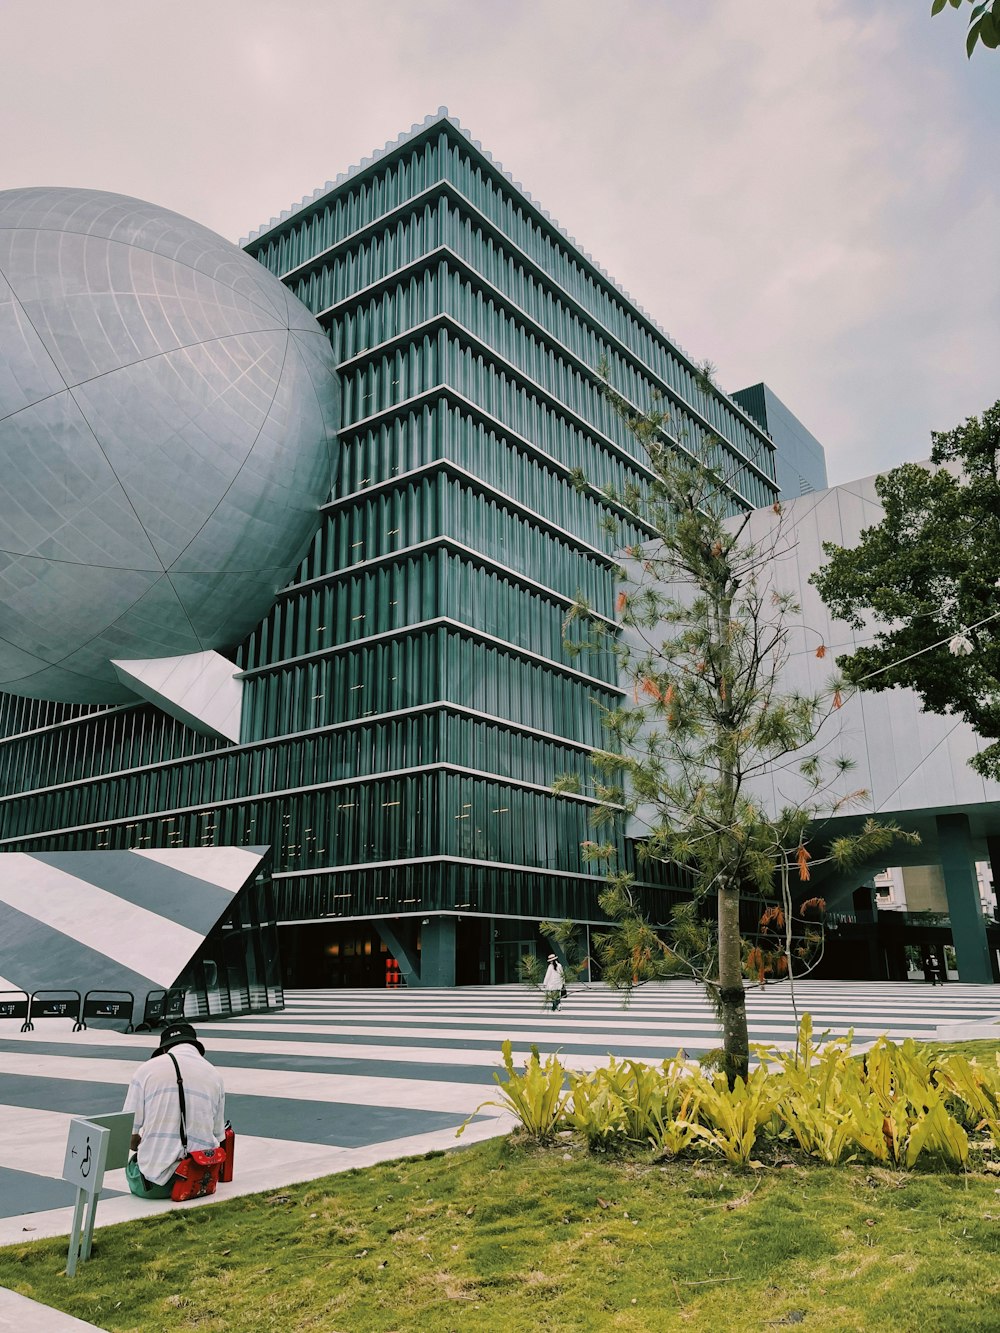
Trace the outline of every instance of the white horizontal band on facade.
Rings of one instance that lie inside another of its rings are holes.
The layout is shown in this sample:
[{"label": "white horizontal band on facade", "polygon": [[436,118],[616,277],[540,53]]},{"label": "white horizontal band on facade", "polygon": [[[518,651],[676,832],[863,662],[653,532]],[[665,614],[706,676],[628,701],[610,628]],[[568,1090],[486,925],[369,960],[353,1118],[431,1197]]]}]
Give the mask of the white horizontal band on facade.
[{"label": "white horizontal band on facade", "polygon": [[[593,442],[647,476],[654,477],[655,473],[636,456],[631,454],[596,425],[550,390],[546,388],[476,334],[469,330],[454,316],[446,312],[442,312],[414,327],[418,330],[426,325],[451,326],[452,330],[469,344],[475,344],[473,350],[484,353],[491,366],[507,373],[509,379],[536,396]],[[349,420],[342,422],[341,432],[355,430],[359,424],[370,421],[376,413],[353,421]],[[693,458],[694,452],[664,431],[663,436],[673,447]],[[404,343],[412,337],[412,331],[408,330],[393,337],[392,343]],[[759,465],[753,464],[734,448],[733,454],[760,473]],[[724,438],[713,428],[709,428],[712,435],[725,443]],[[729,486],[745,505],[751,502]],[[773,481],[761,473],[762,477],[774,486]],[[374,353],[364,353],[365,358],[370,357]]]},{"label": "white horizontal band on facade", "polygon": [[118,712],[125,712],[137,706],[133,702],[94,707],[94,711],[23,731],[15,732],[0,737],[0,746],[83,723]]},{"label": "white horizontal band on facade", "polygon": [[[429,550],[446,549],[499,572],[514,581],[541,596],[570,607],[574,605],[574,599],[532,578],[528,575],[504,565],[493,557],[468,546],[453,537],[442,535],[433,537],[343,566],[331,573],[314,576],[297,583],[288,584],[278,591],[276,598],[290,598],[300,591],[307,591],[349,578],[357,573],[406,559]],[[610,627],[617,627],[617,622],[600,612],[588,609],[588,617],[601,621]],[[368,487],[351,493],[351,499],[357,499],[369,493]],[[395,478],[372,487],[371,491],[392,486]],[[399,474],[402,477],[413,475],[420,469],[415,469],[410,473]]]},{"label": "white horizontal band on facade", "polygon": [[[357,922],[376,926],[379,920],[442,918],[471,918],[495,920],[534,921],[547,921],[551,918],[543,914],[518,916],[471,907],[467,908],[429,908],[425,910],[405,910],[392,909],[360,915],[352,914],[328,914],[317,917],[307,917],[279,920],[275,922],[277,928],[307,925],[349,925]],[[571,918],[575,924],[608,928],[608,920],[575,915]]]},{"label": "white horizontal band on facade", "polygon": [[379,482],[338,497],[320,506],[323,512],[329,513],[385,490],[392,490],[402,482],[431,475],[438,472],[449,473],[457,479],[470,483],[470,488],[502,501],[519,515],[528,519],[544,532],[555,536],[581,553],[597,559],[604,566],[615,566],[618,562],[613,553],[600,550],[585,539],[531,509],[519,500],[479,477],[451,458],[439,457]]},{"label": "white horizontal band on facade", "polygon": [[591,875],[581,872],[463,857],[452,854],[434,855],[355,863],[348,865],[333,865],[307,870],[274,872],[272,878],[276,880],[307,877],[313,875],[331,875],[360,872],[373,869],[388,869],[411,865],[446,863],[470,867],[477,867],[494,871],[512,871],[581,880],[591,884],[602,884],[606,882],[602,872]]},{"label": "white horizontal band on facade", "polygon": [[405,637],[440,626],[445,626],[466,637],[482,640],[493,646],[508,650],[516,656],[588,685],[602,689],[606,693],[622,696],[626,692],[617,685],[600,679],[480,629],[469,626],[451,617],[438,616],[315,650],[237,673],[237,679],[251,678],[296,665],[319,661],[364,646]]},{"label": "white horizontal band on facade", "polygon": [[[439,324],[448,324],[488,355],[490,361],[508,369],[511,374],[535,390],[550,402],[558,404],[576,423],[608,445],[621,450],[599,426],[535,379],[523,368],[470,328],[454,313],[442,310],[371,347],[355,354],[338,364],[338,371],[346,372],[395,346],[409,342],[414,336]],[[683,410],[695,424],[715,438],[740,462],[751,468],[777,492],[777,484],[742,448],[709,422],[697,408],[658,376],[652,375],[675,407]],[[544,327],[525,314],[523,318],[539,331],[544,342],[551,345],[547,350],[557,358],[564,351],[575,369],[594,388],[603,384],[594,370],[563,344],[548,335]],[[695,453],[664,428],[661,433],[670,444],[693,459]],[[626,405],[640,417],[644,410],[619,389],[613,389]],[[480,276],[468,261],[457,255],[459,264]],[[506,303],[503,292],[482,279]],[[740,499],[748,503],[747,497],[740,495]]]},{"label": "white horizontal band on facade", "polygon": [[[432,202],[440,196],[442,184],[448,183],[441,178],[437,178],[429,184],[376,216],[366,223],[282,273],[274,273],[285,284],[306,280],[314,268],[320,268],[336,259],[338,252],[344,252],[385,230],[386,226],[424,204]],[[449,186],[457,194],[461,194],[453,186]]]},{"label": "white horizontal band on facade", "polygon": [[[406,272],[444,254],[479,286],[499,300],[508,311],[594,378],[593,368],[552,330],[518,304],[515,298],[498,286],[447,241],[443,241],[420,256],[408,261],[376,281],[322,310],[316,315],[335,315],[340,307],[355,304],[358,298],[374,294],[379,287],[399,280]],[[715,434],[720,434],[699,409],[612,330],[599,322],[598,317],[555,280],[491,222],[487,219],[488,226],[520,255],[534,273],[542,278],[544,287],[561,304],[578,317],[597,340],[613,344],[617,354],[635,370],[648,377],[656,389],[689,412],[698,423]],[[746,409],[724,392],[713,385],[713,392],[740,423],[747,427],[766,447],[774,445],[768,434]],[[700,372],[694,363],[668,338],[669,348],[686,367],[688,373],[697,378]],[[747,453],[726,436],[720,436],[751,466],[759,467]],[[457,189],[456,196],[476,209]],[[476,210],[478,219],[485,216]]]},{"label": "white horizontal band on facade", "polygon": [[[338,436],[351,435],[367,430],[381,418],[390,418],[413,410],[424,400],[448,399],[459,409],[480,420],[505,439],[511,441],[568,480],[573,477],[573,469],[524,435],[450,384],[442,382],[352,424],[342,426]],[[653,532],[649,525],[635,520],[635,516],[624,506],[603,495],[600,488],[592,483],[587,483],[588,491],[594,499],[598,499],[607,507]],[[652,480],[655,474],[641,463],[620,451],[606,450],[637,474]]]}]

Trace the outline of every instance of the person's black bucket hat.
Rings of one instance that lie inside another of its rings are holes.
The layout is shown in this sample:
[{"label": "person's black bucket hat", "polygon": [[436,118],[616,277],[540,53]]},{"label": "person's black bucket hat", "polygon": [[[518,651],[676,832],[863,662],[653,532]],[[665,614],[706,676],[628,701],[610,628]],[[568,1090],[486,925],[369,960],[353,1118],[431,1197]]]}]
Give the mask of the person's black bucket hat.
[{"label": "person's black bucket hat", "polygon": [[175,1046],[182,1044],[193,1044],[204,1057],[205,1048],[198,1038],[195,1030],[189,1023],[172,1023],[161,1031],[159,1048],[151,1054],[155,1056],[162,1055]]}]

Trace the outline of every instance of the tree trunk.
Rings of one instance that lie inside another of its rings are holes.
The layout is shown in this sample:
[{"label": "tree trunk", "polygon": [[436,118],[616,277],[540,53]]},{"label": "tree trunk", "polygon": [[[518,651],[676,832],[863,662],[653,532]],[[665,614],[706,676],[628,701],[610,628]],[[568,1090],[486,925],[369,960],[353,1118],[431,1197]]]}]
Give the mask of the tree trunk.
[{"label": "tree trunk", "polygon": [[738,1077],[747,1079],[749,1063],[749,1047],[742,965],[742,952],[739,913],[740,896],[738,886],[723,886],[718,889],[718,906],[719,1008],[723,1034],[724,1068],[731,1089]]}]

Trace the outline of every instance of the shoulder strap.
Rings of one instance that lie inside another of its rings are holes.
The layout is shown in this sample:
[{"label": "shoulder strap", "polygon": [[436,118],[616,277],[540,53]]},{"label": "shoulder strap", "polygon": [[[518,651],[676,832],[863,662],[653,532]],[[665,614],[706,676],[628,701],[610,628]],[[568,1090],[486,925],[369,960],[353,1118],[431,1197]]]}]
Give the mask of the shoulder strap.
[{"label": "shoulder strap", "polygon": [[188,1152],[188,1145],[186,1129],[186,1108],[182,1077],[178,1063],[171,1051],[166,1052],[175,1067],[180,1108],[180,1136],[184,1157]]}]

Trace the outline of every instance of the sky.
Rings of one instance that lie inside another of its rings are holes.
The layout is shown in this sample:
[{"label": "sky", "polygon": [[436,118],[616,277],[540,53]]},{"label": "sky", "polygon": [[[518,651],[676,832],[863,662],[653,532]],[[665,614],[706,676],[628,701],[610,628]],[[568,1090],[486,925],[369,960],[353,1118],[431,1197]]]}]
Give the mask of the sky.
[{"label": "sky", "polygon": [[947,430],[990,406],[1000,393],[1000,51],[964,55],[965,14],[950,10],[931,20],[926,0],[537,0],[0,0],[0,189],[53,184],[105,189],[164,204],[236,241],[443,104],[696,361],[713,363],[719,385],[729,391],[764,379],[825,447],[831,485],[929,455],[931,430]]}]

